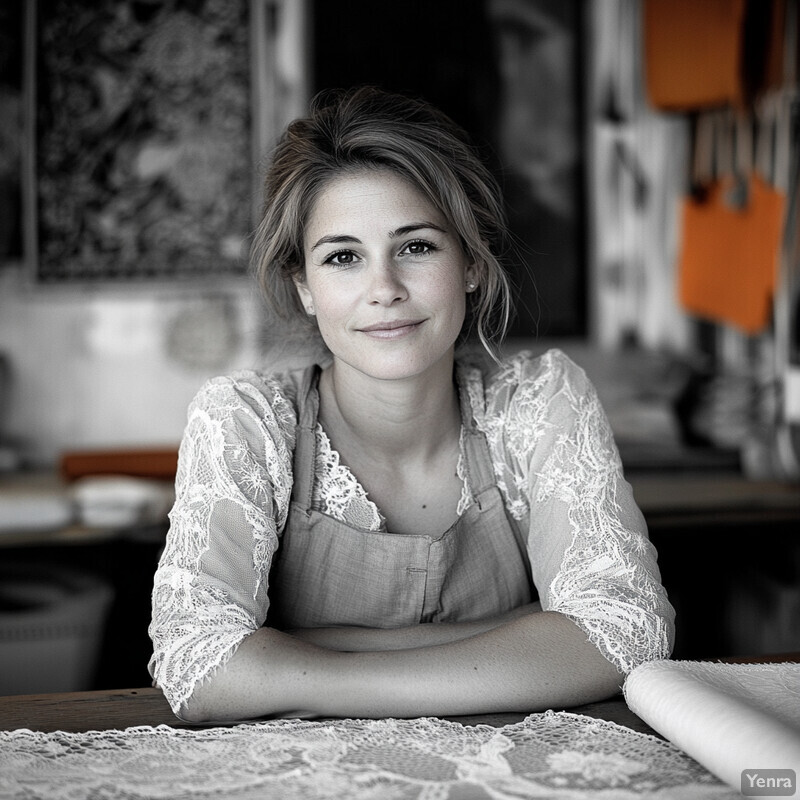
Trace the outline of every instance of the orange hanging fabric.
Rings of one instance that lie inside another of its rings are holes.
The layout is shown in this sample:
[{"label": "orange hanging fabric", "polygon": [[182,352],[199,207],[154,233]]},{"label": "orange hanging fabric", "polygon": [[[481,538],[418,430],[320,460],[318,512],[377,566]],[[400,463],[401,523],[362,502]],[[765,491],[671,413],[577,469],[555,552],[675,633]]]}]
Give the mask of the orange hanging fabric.
[{"label": "orange hanging fabric", "polygon": [[750,334],[761,332],[770,320],[772,299],[776,286],[785,200],[783,193],[771,187],[754,172],[747,182],[747,204],[741,208],[731,204],[730,197],[736,186],[736,178],[726,177],[711,184],[702,200],[687,197],[683,211],[683,238],[679,272],[679,293],[681,302],[688,312],[714,321],[731,324]]},{"label": "orange hanging fabric", "polygon": [[647,94],[654,107],[667,110],[689,109],[729,104],[740,106],[744,103],[742,68],[746,0],[646,0],[644,7],[644,50]]}]

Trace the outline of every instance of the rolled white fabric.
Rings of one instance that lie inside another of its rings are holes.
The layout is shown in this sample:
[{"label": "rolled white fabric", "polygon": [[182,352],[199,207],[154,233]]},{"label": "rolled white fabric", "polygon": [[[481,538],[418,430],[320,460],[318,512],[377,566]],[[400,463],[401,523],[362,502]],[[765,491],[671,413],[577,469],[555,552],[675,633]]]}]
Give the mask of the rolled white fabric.
[{"label": "rolled white fabric", "polygon": [[645,663],[632,671],[625,682],[624,694],[630,708],[653,728],[721,779],[737,789],[741,788],[743,770],[791,769],[800,777],[800,663],[747,665],[664,660]]}]

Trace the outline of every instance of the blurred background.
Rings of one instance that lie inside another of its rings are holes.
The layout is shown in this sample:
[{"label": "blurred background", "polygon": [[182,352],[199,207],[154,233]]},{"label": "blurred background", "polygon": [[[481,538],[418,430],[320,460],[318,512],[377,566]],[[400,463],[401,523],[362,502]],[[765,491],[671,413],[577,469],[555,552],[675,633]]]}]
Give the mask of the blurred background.
[{"label": "blurred background", "polygon": [[0,7],[0,694],[146,686],[151,579],[167,527],[176,455],[188,403],[206,378],[242,368],[280,369],[308,358],[274,319],[248,275],[247,254],[266,160],[280,131],[323,89],[367,83],[422,97],[436,104],[467,129],[503,187],[515,247],[507,258],[518,306],[506,350],[562,348],[586,370],[598,388],[659,555],[664,582],[678,611],[677,658],[704,658],[800,651],[800,248],[798,244],[798,10],[794,0],[334,0],[5,0]]}]

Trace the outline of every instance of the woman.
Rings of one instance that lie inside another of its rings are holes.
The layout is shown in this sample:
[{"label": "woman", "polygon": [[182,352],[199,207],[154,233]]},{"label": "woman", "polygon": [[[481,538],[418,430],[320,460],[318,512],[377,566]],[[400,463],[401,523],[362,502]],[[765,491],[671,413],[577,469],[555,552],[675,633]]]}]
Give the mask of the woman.
[{"label": "woman", "polygon": [[535,710],[595,701],[618,692],[623,675],[641,661],[670,655],[673,620],[641,515],[635,505],[596,394],[582,372],[557,350],[536,359],[524,354],[483,367],[455,358],[456,346],[473,326],[487,352],[508,321],[509,289],[499,260],[504,231],[499,190],[454,123],[424,103],[360,88],[314,104],[309,118],[292,122],[276,150],[266,179],[265,210],[254,245],[254,263],[271,302],[313,322],[330,353],[327,364],[276,375],[247,372],[212,380],[194,398],[183,442],[169,537],[156,575],[153,604],[151,673],[180,717],[196,722],[278,716],[411,716]]}]

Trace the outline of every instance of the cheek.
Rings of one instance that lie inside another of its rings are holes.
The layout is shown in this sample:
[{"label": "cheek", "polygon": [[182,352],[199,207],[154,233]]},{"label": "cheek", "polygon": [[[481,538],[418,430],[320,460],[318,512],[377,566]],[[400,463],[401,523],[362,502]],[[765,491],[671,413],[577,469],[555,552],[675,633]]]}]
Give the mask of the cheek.
[{"label": "cheek", "polygon": [[353,298],[353,292],[348,290],[337,281],[317,281],[312,288],[315,304],[319,311],[327,315],[337,316],[342,314],[352,304]]},{"label": "cheek", "polygon": [[435,311],[442,322],[449,328],[459,330],[464,321],[466,313],[466,303],[465,280],[461,275],[451,270],[443,270],[438,279],[428,283],[427,292],[427,304]]},{"label": "cheek", "polygon": [[353,304],[353,292],[344,291],[333,282],[318,282],[312,289],[314,301],[316,323],[323,338],[327,341],[330,336],[335,336],[340,329],[347,324],[348,319],[352,316]]},{"label": "cheek", "polygon": [[454,305],[458,305],[465,300],[466,288],[466,270],[461,268],[455,269],[451,267],[441,269],[436,277],[432,282],[434,293],[443,300]]}]

